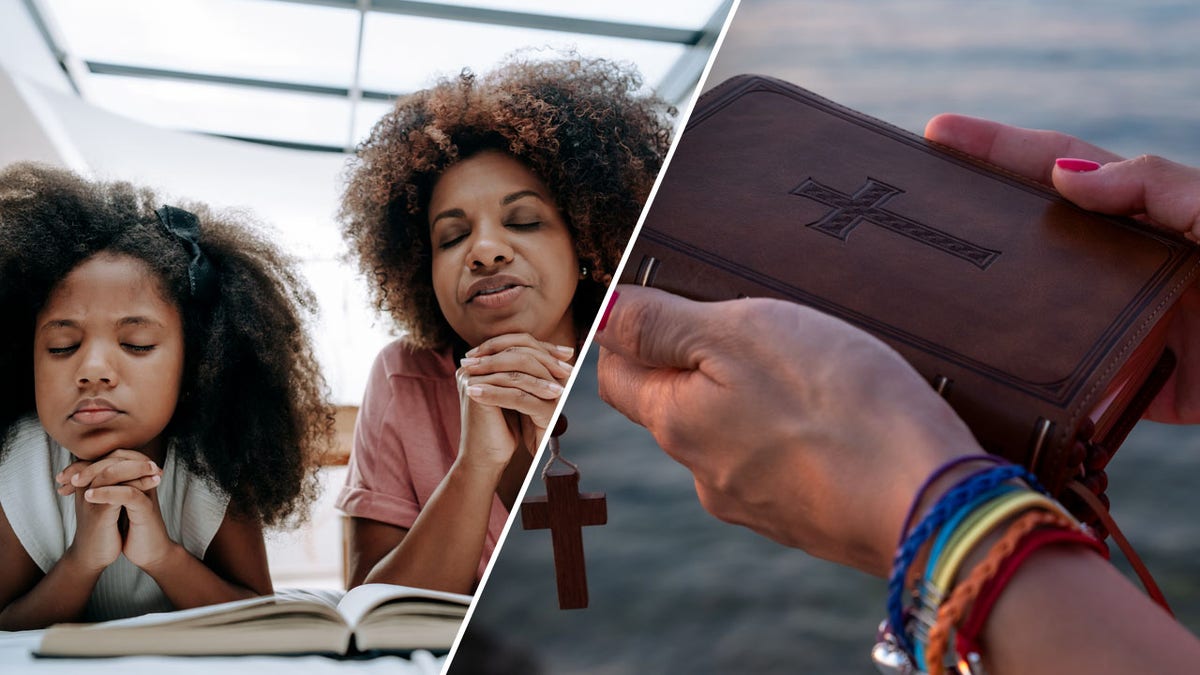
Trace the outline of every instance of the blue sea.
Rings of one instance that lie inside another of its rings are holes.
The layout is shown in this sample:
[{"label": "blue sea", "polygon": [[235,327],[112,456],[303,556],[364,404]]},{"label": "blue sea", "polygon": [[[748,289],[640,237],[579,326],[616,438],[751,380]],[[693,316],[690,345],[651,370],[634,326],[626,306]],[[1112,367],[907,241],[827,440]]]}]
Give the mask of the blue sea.
[{"label": "blue sea", "polygon": [[[549,533],[512,530],[472,621],[474,638],[460,660],[487,664],[476,672],[616,673],[874,673],[868,654],[884,603],[884,581],[807,556],[709,517],[697,503],[690,474],[659,451],[651,436],[609,409],[596,398],[595,358],[586,360],[565,409],[571,426],[563,441],[563,454],[582,466],[582,489],[608,493],[609,525],[585,529],[591,608],[566,612],[557,610]],[[931,116],[951,110],[1014,124],[1065,131],[1129,156],[1150,152],[1200,166],[1200,3],[1159,1],[1024,1],[879,0],[835,1],[744,0],[709,79],[709,86],[734,74],[755,72],[787,79],[831,99],[919,133]],[[1108,468],[1113,514],[1162,586],[1181,622],[1200,632],[1200,504],[1200,429],[1141,423]]]}]

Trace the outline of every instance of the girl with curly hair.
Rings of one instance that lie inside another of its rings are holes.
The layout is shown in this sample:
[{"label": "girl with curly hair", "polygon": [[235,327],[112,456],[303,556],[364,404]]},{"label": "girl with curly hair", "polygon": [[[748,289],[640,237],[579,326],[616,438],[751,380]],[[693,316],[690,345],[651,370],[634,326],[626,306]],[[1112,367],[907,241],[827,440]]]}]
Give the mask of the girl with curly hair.
[{"label": "girl with curly hair", "polygon": [[391,315],[404,333],[376,358],[356,427],[350,474],[337,504],[350,516],[350,583],[385,582],[470,593],[482,574],[572,368],[574,354],[596,313],[669,145],[671,110],[655,97],[638,95],[639,75],[610,61],[568,58],[549,61],[513,60],[481,79],[468,72],[401,99],[360,147],[341,209],[346,235],[370,283],[378,309]]},{"label": "girl with curly hair", "polygon": [[333,415],[302,321],[315,302],[290,264],[270,244],[238,223],[196,204],[184,209],[161,205],[152,193],[124,183],[88,182],[66,171],[20,163],[0,172],[0,312],[5,318],[0,351],[0,499],[0,630],[30,629],[65,621],[93,621],[216,603],[272,592],[261,528],[298,514],[316,491],[314,454],[331,439]]}]

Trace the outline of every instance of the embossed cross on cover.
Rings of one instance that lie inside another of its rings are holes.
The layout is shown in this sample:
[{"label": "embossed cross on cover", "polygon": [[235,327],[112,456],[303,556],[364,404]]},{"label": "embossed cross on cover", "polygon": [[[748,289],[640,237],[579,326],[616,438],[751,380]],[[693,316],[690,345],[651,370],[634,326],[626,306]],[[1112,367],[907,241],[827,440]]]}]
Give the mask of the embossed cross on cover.
[{"label": "embossed cross on cover", "polygon": [[1128,220],[1083,212],[1044,187],[824,99],[789,83],[756,76],[737,76],[700,98],[625,267],[622,282],[649,285],[705,301],[770,296],[810,305],[871,332],[896,349],[946,397],[986,449],[1032,467],[1055,494],[1084,470],[1084,445],[1091,471],[1112,455],[1172,368],[1174,358],[1164,347],[1164,317],[1196,273],[1199,257],[1193,244]]}]

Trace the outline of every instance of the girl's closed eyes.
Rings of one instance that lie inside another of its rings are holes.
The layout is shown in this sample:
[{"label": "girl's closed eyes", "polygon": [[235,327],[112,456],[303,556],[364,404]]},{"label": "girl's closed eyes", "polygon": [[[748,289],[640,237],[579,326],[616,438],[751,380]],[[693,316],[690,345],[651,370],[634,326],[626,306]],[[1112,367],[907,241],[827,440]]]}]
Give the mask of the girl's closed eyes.
[{"label": "girl's closed eyes", "polygon": [[157,345],[140,345],[125,343],[121,343],[122,347],[130,351],[138,353],[147,353],[153,351]]},{"label": "girl's closed eyes", "polygon": [[520,231],[530,231],[535,230],[541,226],[541,220],[535,220],[528,222],[511,222],[506,224],[506,226],[512,229]]},{"label": "girl's closed eyes", "polygon": [[[128,343],[119,343],[122,348],[132,352],[143,353],[152,351],[156,345],[140,345]],[[80,346],[80,344],[74,344],[64,347],[50,347],[46,350],[52,354],[59,355],[67,355],[75,352]]]}]

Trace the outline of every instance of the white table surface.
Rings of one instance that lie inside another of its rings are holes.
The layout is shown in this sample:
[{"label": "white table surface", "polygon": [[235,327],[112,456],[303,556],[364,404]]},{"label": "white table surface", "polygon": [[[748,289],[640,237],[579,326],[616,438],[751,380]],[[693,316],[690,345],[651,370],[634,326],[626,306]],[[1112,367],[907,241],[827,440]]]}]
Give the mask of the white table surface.
[{"label": "white table surface", "polygon": [[371,673],[387,673],[391,675],[439,675],[445,657],[434,657],[429,652],[417,651],[408,660],[394,655],[364,660],[339,660],[317,656],[284,657],[280,656],[204,657],[132,657],[89,659],[34,658],[31,654],[39,642],[42,630],[13,632],[0,632],[0,673],[7,675],[30,673],[41,675],[86,673],[90,675],[158,675],[172,674],[235,675],[246,673],[257,675],[319,675],[327,673],[335,675],[355,675]]}]

